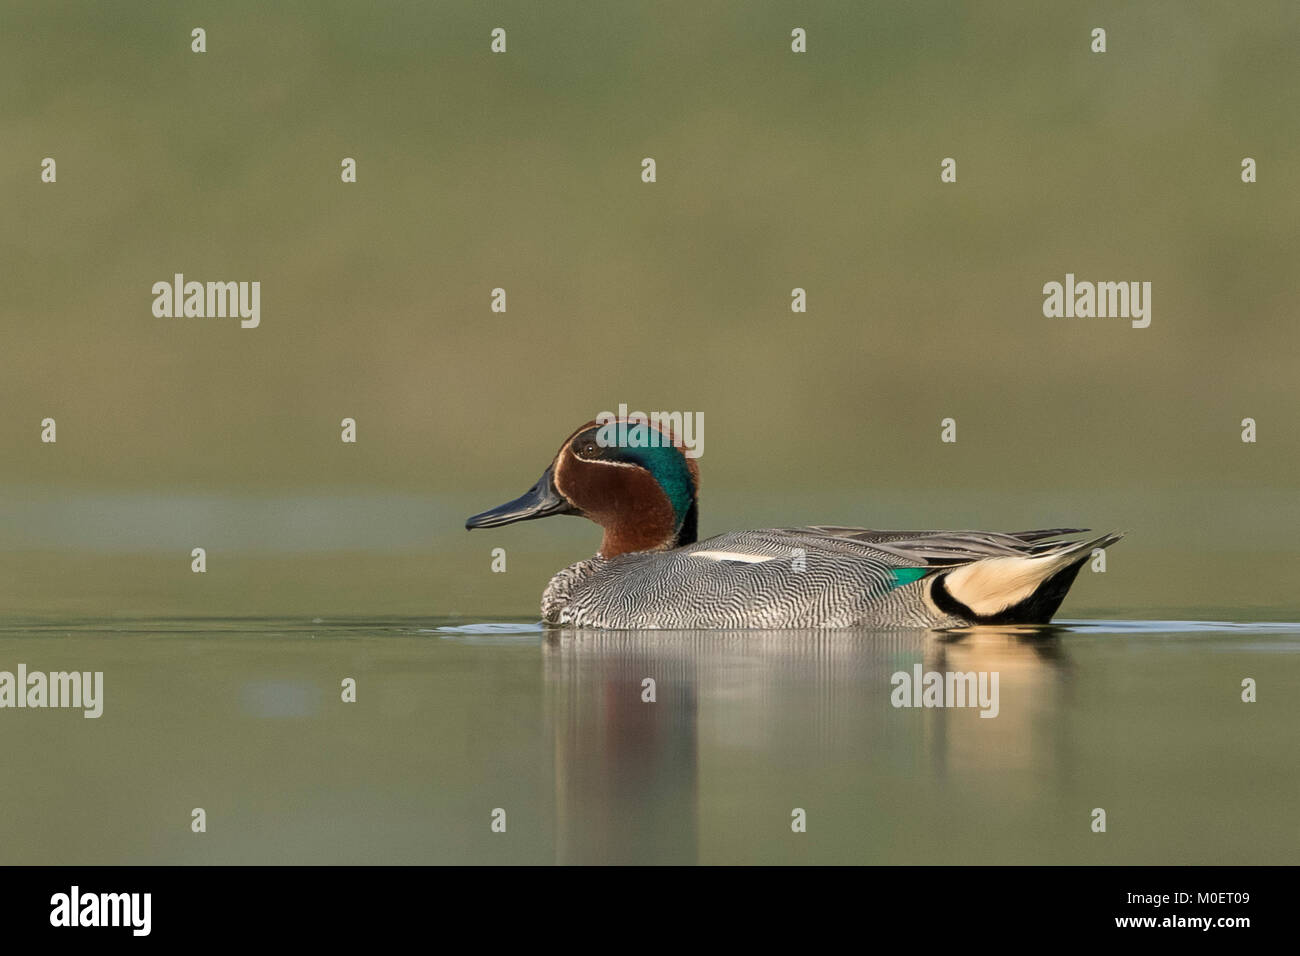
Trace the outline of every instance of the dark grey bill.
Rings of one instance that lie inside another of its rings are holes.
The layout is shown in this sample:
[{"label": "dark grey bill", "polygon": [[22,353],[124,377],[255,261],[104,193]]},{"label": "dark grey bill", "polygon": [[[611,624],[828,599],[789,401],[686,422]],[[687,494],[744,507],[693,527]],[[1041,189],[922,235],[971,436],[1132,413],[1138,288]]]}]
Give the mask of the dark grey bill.
[{"label": "dark grey bill", "polygon": [[556,514],[579,514],[579,510],[560,494],[554,484],[552,467],[548,467],[533,487],[526,493],[511,501],[471,517],[465,522],[468,530],[501,526],[521,521],[530,520]]}]

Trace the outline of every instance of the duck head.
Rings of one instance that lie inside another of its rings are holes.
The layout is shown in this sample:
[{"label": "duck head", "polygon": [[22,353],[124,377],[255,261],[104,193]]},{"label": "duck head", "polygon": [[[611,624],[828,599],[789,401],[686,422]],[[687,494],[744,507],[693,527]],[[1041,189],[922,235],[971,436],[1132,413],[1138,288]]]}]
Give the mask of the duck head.
[{"label": "duck head", "polygon": [[606,558],[633,551],[666,549],[694,543],[697,535],[699,471],[695,460],[686,456],[669,434],[642,423],[614,423],[591,421],[571,434],[533,487],[518,498],[467,519],[466,529],[494,527],[559,514],[585,516],[602,527],[604,534],[599,553]]}]

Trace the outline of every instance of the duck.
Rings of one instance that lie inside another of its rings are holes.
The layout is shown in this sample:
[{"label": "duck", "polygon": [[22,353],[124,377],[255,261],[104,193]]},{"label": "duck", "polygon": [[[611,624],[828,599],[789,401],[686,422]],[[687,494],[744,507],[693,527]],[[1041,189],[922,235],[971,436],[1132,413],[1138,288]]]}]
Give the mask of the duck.
[{"label": "duck", "polygon": [[733,531],[698,541],[700,475],[698,461],[668,430],[633,421],[616,430],[598,418],[572,431],[535,484],[523,495],[466,519],[467,530],[494,528],[555,515],[585,516],[604,531],[597,553],[554,574],[541,597],[542,624],[567,628],[638,629],[961,628],[982,625],[1040,625],[1049,624],[1084,563],[1096,552],[1123,538],[1123,532],[1081,538],[1089,529],[1061,528],[1013,532],[880,530],[834,525]]}]

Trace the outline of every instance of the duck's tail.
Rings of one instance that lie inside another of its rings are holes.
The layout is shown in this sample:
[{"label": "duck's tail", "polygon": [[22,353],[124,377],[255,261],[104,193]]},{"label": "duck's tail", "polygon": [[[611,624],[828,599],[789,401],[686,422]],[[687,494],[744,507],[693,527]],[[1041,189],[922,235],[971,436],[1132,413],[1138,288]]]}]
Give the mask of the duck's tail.
[{"label": "duck's tail", "polygon": [[1061,542],[1049,547],[1037,544],[1038,553],[981,558],[935,576],[931,588],[932,599],[942,610],[973,623],[984,624],[1047,624],[1062,602],[1082,566],[1097,549],[1104,548],[1124,537],[1121,532],[1105,534],[1087,541]]}]

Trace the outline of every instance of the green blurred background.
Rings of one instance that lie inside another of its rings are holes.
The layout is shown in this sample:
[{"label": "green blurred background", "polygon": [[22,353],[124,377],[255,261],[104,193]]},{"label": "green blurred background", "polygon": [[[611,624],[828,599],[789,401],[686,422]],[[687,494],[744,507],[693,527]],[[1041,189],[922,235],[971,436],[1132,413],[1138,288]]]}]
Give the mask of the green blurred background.
[{"label": "green blurred background", "polygon": [[[1300,6],[1278,3],[767,3],[196,3],[103,5],[0,3],[0,243],[0,611],[11,615],[272,614],[532,615],[548,575],[596,548],[596,529],[563,519],[468,535],[462,519],[529,487],[572,427],[617,404],[704,413],[702,532],[803,523],[1015,529],[1065,524],[1130,530],[1102,575],[1083,575],[1063,614],[1294,618],[1298,550],[1296,261],[1300,253]],[[235,320],[154,318],[150,286],[179,272],[194,280],[260,280],[262,327],[243,331]],[[1041,286],[1070,272],[1082,279],[1152,281],[1153,322],[1043,318]],[[193,546],[208,548],[208,574],[189,572]],[[808,314],[790,313],[791,288],[808,290]],[[489,32],[507,28],[508,53],[489,53]],[[1240,182],[1242,157],[1259,161],[1259,183]],[[957,444],[939,442],[940,419],[957,419]],[[808,54],[789,52],[794,26],[808,30]],[[58,420],[58,444],[38,440],[43,417]],[[344,416],[358,420],[358,444],[338,440]],[[958,183],[939,183],[942,158],[957,159]],[[340,183],[341,158],[357,159],[358,183]],[[489,572],[495,546],[508,549],[508,574]],[[1108,53],[1089,52],[1094,26],[1108,30]],[[492,288],[508,290],[508,313],[489,311]],[[189,52],[194,26],[206,28],[208,53]],[[58,183],[39,181],[44,156],[57,159]],[[644,156],[658,161],[658,183],[640,182]],[[1245,416],[1258,421],[1258,444],[1239,440]]]}]

